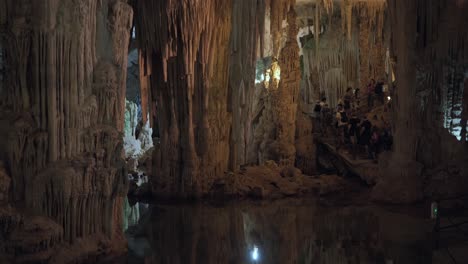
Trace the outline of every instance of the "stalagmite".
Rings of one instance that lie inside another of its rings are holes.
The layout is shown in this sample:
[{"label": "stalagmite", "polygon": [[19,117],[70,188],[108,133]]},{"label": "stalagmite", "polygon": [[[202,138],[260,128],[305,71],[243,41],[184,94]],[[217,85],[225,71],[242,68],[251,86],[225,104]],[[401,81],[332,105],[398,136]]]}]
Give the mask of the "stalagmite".
[{"label": "stalagmite", "polygon": [[260,155],[259,162],[263,163],[269,160],[273,160],[282,166],[290,166],[294,165],[295,157],[295,122],[298,103],[300,75],[299,62],[299,50],[296,38],[298,30],[296,24],[296,16],[295,12],[292,8],[288,13],[288,38],[285,45],[280,54],[279,61],[273,63],[271,71],[275,72],[281,68],[281,79],[274,77],[265,102],[265,109],[259,125],[263,128],[257,131],[258,135],[257,137]]},{"label": "stalagmite", "polygon": [[[6,35],[2,46],[9,55],[5,58],[8,74],[5,102],[13,111],[7,112],[11,121],[8,146],[8,160],[11,171],[12,205],[24,207],[25,213],[39,216],[27,224],[33,227],[20,227],[11,237],[24,242],[28,239],[23,233],[34,232],[34,225],[45,223],[43,232],[50,235],[50,243],[43,242],[43,251],[51,250],[55,243],[66,242],[72,243],[100,233],[110,238],[122,239],[121,219],[112,217],[122,213],[121,199],[126,193],[126,176],[122,154],[122,138],[125,95],[127,46],[133,10],[123,1],[59,1],[7,1],[8,29],[11,34]],[[31,251],[32,261],[41,254]],[[124,239],[114,245],[124,246]]]}]

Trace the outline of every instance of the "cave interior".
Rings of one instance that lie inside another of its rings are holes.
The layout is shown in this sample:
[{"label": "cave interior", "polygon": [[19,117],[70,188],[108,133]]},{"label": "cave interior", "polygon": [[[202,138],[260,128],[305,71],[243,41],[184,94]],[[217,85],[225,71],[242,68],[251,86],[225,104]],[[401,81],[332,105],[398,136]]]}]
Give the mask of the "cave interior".
[{"label": "cave interior", "polygon": [[[468,0],[51,0],[0,0],[0,263],[393,263],[467,263],[468,257],[468,92]],[[426,251],[396,249],[408,244],[412,233]],[[349,251],[362,252],[352,258]],[[454,232],[465,238],[451,238]],[[358,247],[347,240],[358,240]],[[450,236],[442,231],[452,228]]]}]

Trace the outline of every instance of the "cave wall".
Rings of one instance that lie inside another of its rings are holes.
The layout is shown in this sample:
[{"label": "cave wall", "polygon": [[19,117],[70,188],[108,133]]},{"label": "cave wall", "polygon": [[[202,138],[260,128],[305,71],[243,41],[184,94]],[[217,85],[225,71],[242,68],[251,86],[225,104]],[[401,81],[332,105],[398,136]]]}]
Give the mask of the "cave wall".
[{"label": "cave wall", "polygon": [[6,70],[5,89],[1,98],[2,111],[1,117],[9,124],[6,128],[8,136],[6,166],[11,175],[10,204],[22,209],[21,213],[44,216],[54,220],[63,230],[61,238],[68,242],[96,234],[101,234],[124,241],[122,230],[122,207],[127,188],[125,164],[122,158],[122,134],[124,122],[125,90],[128,45],[133,11],[126,1],[114,0],[96,1],[92,0],[76,1],[66,0],[16,1],[2,0],[0,4],[3,13],[1,21]]},{"label": "cave wall", "polygon": [[466,140],[461,135],[466,125],[463,115],[466,111],[465,85],[468,62],[468,32],[465,26],[468,21],[466,16],[468,5],[467,1],[413,1],[391,0],[389,4],[390,19],[392,27],[391,52],[393,59],[396,63],[396,97],[394,103],[394,151],[381,158],[381,179],[374,190],[374,199],[395,202],[410,202],[423,199],[423,189],[432,188],[426,195],[445,196],[467,193],[466,162],[468,147]]}]

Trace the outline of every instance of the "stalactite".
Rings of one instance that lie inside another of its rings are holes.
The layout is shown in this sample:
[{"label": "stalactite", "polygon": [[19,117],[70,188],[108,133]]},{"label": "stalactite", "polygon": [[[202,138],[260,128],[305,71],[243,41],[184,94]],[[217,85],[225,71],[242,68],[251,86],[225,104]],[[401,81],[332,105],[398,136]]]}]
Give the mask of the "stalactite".
[{"label": "stalactite", "polygon": [[[138,51],[139,57],[139,80],[141,99],[141,107],[143,122],[146,124],[150,111],[151,107],[150,86],[149,88],[150,83],[151,69],[150,64],[149,66],[150,61],[141,50]],[[150,118],[151,125],[153,122],[152,118]]]},{"label": "stalactite", "polygon": [[[320,5],[316,4],[315,9],[314,26],[314,30],[315,48],[318,59],[319,57],[319,48],[320,30],[320,13],[319,15],[320,9]],[[320,62],[319,60],[318,60],[317,61],[318,66]]]},{"label": "stalactite", "polygon": [[233,2],[233,10],[231,40],[231,51],[229,73],[229,107],[232,114],[232,126],[230,136],[230,159],[229,169],[236,170],[242,165],[249,163],[248,152],[252,145],[253,130],[251,123],[253,112],[253,106],[255,99],[255,82],[254,82],[257,58],[257,53],[252,51],[257,50],[256,46],[260,45],[260,55],[264,55],[265,20],[267,4],[263,1],[259,1],[258,5],[253,7],[251,1],[247,0]]},{"label": "stalactite", "polygon": [[[153,186],[158,194],[171,195],[192,196],[207,191],[212,181],[227,169],[229,139],[227,137],[231,117],[227,110],[227,65],[227,50],[231,26],[231,15],[232,5],[231,1],[211,0],[207,2],[180,3],[176,1],[138,2],[137,9],[141,16],[137,19],[141,49],[151,60],[150,65],[162,65],[152,69],[151,90],[153,102],[158,108],[158,118],[161,136],[161,145],[154,155],[158,157],[160,151],[165,154],[165,161],[155,163],[161,165],[155,171]],[[154,32],[159,32],[157,39]],[[208,149],[208,145],[215,146]]]},{"label": "stalactite", "polygon": [[[19,1],[10,4],[14,12],[8,12],[8,34],[5,38],[5,50],[12,55],[7,57],[9,79],[6,94],[7,101],[12,107],[12,120],[7,152],[12,175],[13,205],[20,205],[28,214],[39,215],[41,219],[51,219],[59,224],[57,230],[46,230],[52,237],[40,242],[47,250],[54,246],[56,241],[74,242],[78,239],[97,234],[103,234],[110,238],[114,235],[121,234],[121,219],[110,217],[123,212],[118,203],[126,193],[126,178],[125,165],[121,158],[122,150],[123,107],[121,103],[125,98],[126,56],[133,10],[123,1],[48,1]],[[17,232],[33,232],[21,229]],[[102,206],[108,204],[116,206]]]},{"label": "stalactite", "polygon": [[[308,103],[312,103],[321,98],[319,96],[321,92],[325,95],[330,106],[335,106],[338,101],[348,86],[355,88],[359,87],[359,68],[360,63],[359,59],[360,49],[358,40],[356,34],[349,40],[340,33],[339,29],[341,21],[333,20],[322,35],[319,43],[319,47],[312,49],[307,45],[303,48],[303,56],[305,77],[309,82],[308,89],[312,89],[308,93],[313,95],[313,99],[309,99]],[[357,24],[353,24],[354,31]]]}]

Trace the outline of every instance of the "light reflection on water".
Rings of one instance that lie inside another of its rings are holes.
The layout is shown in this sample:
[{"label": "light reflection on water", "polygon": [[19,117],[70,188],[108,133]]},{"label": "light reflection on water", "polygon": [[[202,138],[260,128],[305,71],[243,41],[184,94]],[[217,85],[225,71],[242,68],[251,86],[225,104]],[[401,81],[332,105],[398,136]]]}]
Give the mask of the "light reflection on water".
[{"label": "light reflection on water", "polygon": [[137,224],[128,226],[127,235],[129,246],[128,263],[165,263],[172,264],[199,263],[204,264],[217,263],[322,263],[326,264],[355,263],[431,263],[431,258],[429,234],[431,226],[429,221],[422,218],[389,212],[378,207],[320,207],[313,201],[289,200],[266,203],[235,202],[222,206],[216,206],[208,204],[176,205],[151,205],[141,213]]}]

